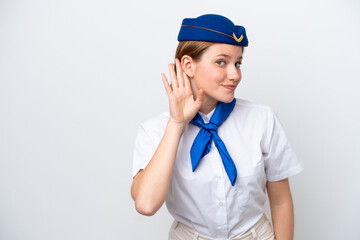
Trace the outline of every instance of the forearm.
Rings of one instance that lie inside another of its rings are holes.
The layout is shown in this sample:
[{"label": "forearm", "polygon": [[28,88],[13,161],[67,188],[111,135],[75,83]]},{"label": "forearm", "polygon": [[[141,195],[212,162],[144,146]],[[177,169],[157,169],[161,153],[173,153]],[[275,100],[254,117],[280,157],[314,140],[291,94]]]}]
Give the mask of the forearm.
[{"label": "forearm", "polygon": [[169,187],[178,147],[180,139],[185,129],[185,125],[177,124],[171,121],[169,121],[161,141],[151,160],[144,170],[138,173],[133,182],[131,189],[132,196],[135,202],[135,206],[138,212],[145,215],[151,215],[155,214],[165,201]]},{"label": "forearm", "polygon": [[271,205],[271,212],[274,230],[275,236],[277,240],[291,240],[293,239],[294,227],[294,221],[293,206],[292,201],[288,201],[280,204],[275,204]]},{"label": "forearm", "polygon": [[269,198],[270,205],[273,225],[274,229],[275,236],[277,240],[292,240],[294,231],[294,220],[293,203],[289,183],[288,179],[283,179],[283,180],[272,182],[267,182],[267,191]]}]

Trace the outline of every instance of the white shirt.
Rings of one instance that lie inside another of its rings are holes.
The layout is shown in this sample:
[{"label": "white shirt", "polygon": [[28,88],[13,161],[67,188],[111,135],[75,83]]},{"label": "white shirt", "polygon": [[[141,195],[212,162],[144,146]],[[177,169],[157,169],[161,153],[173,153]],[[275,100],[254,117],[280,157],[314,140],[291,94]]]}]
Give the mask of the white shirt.
[{"label": "white shirt", "polygon": [[[214,238],[232,238],[237,237],[251,228],[263,216],[266,197],[265,185],[267,181],[278,181],[298,173],[303,170],[303,166],[296,156],[286,136],[283,128],[276,115],[269,107],[255,104],[245,100],[237,99],[235,107],[229,116],[218,129],[218,134],[224,143],[237,168],[237,177],[235,186],[232,186],[223,166],[221,158],[213,142],[210,152],[200,160],[195,172],[192,171],[190,153],[191,146],[200,128],[192,124],[188,125],[180,140],[169,191],[166,201],[167,209],[174,218],[192,228],[196,231]],[[137,174],[140,169],[144,169],[151,159],[164,133],[169,117],[169,113],[164,113],[140,125],[135,145],[133,168],[133,177]],[[201,114],[205,123],[208,123],[214,111],[207,115]]]}]

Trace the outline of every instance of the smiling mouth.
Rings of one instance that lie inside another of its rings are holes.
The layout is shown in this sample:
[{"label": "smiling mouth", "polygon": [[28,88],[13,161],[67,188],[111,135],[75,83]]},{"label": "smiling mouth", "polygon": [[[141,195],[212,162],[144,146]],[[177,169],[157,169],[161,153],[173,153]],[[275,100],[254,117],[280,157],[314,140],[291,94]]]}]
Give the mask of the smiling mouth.
[{"label": "smiling mouth", "polygon": [[235,90],[236,88],[236,86],[232,85],[223,85],[223,87],[225,87],[227,89],[231,90]]}]

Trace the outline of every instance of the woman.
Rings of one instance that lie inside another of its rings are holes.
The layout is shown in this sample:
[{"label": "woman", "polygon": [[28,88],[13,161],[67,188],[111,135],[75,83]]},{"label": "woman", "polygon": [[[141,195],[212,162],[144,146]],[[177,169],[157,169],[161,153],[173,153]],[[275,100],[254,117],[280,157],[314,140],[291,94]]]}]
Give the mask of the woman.
[{"label": "woman", "polygon": [[[255,104],[245,100],[234,98],[234,92],[241,79],[240,65],[243,58],[243,51],[248,42],[244,27],[235,25],[228,19],[219,15],[207,14],[194,19],[184,19],[178,37],[179,43],[176,53],[175,68],[169,63],[171,85],[163,73],[162,78],[169,100],[169,111],[140,125],[136,141],[134,154],[133,181],[131,192],[137,211],[145,215],[154,215],[165,201],[168,209],[175,220],[169,232],[169,239],[175,240],[204,239],[274,239],[292,239],[294,221],[292,200],[288,180],[289,176],[299,173],[303,168],[302,163],[297,158],[287,139],[279,120],[269,107]],[[268,194],[271,210],[273,229],[264,211],[264,205],[266,201],[266,190]]]}]

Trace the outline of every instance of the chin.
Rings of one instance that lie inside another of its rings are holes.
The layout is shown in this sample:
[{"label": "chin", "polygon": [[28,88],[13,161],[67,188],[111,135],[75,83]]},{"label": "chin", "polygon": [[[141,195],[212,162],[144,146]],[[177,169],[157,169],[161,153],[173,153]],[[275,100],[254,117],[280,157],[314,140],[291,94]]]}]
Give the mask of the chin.
[{"label": "chin", "polygon": [[211,101],[215,100],[216,101],[224,102],[225,103],[229,103],[233,101],[234,97],[234,92],[230,93],[225,93],[209,94],[205,93],[205,94],[209,100],[212,99]]},{"label": "chin", "polygon": [[218,99],[218,101],[225,102],[223,103],[228,103],[232,102],[234,98],[234,94],[229,94],[231,95],[224,96]]}]

